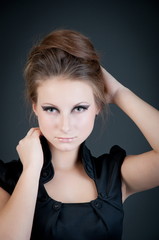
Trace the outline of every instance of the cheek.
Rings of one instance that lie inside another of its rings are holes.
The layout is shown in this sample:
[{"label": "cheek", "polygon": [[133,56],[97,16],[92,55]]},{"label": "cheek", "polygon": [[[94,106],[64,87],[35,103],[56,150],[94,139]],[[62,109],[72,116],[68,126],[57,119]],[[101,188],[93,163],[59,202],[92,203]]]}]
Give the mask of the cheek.
[{"label": "cheek", "polygon": [[49,116],[40,115],[39,114],[38,119],[39,126],[42,132],[45,131],[49,130],[47,131],[49,131],[50,128],[56,127],[56,123],[55,119],[53,119]]},{"label": "cheek", "polygon": [[93,114],[87,114],[89,115],[85,115],[85,116],[80,118],[78,122],[78,126],[82,129],[83,129],[83,132],[87,132],[87,133],[91,131],[92,131],[92,130],[94,126],[95,119],[95,115]]}]

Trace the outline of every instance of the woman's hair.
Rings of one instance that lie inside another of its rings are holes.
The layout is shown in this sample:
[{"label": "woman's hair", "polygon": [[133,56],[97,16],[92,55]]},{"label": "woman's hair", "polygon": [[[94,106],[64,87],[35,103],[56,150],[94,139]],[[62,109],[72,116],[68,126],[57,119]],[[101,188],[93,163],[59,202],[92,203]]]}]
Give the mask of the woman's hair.
[{"label": "woman's hair", "polygon": [[92,44],[89,39],[80,33],[75,31],[69,30],[57,30],[52,32],[48,35],[39,43],[33,47],[28,57],[25,69],[24,74],[26,80],[26,84],[27,98],[32,102],[36,103],[37,99],[37,89],[40,84],[45,81],[52,77],[61,76],[65,79],[78,80],[86,82],[92,86],[96,104],[101,110],[106,103],[105,96],[106,91],[103,77],[102,72],[99,61],[99,58]]}]

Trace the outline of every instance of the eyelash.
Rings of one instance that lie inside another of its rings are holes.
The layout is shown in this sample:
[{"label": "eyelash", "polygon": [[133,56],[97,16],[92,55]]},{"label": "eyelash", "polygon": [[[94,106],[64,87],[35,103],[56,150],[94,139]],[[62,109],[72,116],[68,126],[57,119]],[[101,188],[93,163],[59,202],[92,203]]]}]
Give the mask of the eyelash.
[{"label": "eyelash", "polygon": [[[89,106],[81,105],[79,106],[77,106],[73,108],[73,110],[77,110],[77,111],[74,112],[80,112],[78,113],[83,112],[87,110],[88,110]],[[53,113],[54,111],[58,111],[59,113],[59,110],[57,108],[49,106],[42,106],[43,111],[50,112],[48,113]],[[78,109],[82,109],[82,111],[81,111]]]},{"label": "eyelash", "polygon": [[75,110],[79,109],[77,110],[82,109],[82,111],[76,111],[78,112],[82,112],[86,110],[88,110],[89,106],[85,106],[79,105],[81,106],[76,106],[73,110],[77,109]]},{"label": "eyelash", "polygon": [[50,113],[54,111],[54,110],[58,111],[59,110],[54,107],[46,106],[42,106],[43,111],[50,112]]}]

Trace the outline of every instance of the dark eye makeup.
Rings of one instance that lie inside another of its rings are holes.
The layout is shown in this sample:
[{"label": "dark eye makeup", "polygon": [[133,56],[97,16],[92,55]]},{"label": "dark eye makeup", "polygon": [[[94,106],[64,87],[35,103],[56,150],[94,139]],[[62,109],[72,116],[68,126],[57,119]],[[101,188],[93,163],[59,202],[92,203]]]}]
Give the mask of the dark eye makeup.
[{"label": "dark eye makeup", "polygon": [[[71,112],[75,111],[76,112],[82,112],[88,109],[90,105],[78,105],[74,107]],[[50,112],[56,112],[54,111],[59,112],[59,111],[56,107],[48,106],[41,106],[43,110],[43,111]]]},{"label": "dark eye makeup", "polygon": [[43,111],[54,112],[54,111],[58,111],[58,109],[54,107],[50,106],[42,106]]},{"label": "dark eye makeup", "polygon": [[80,112],[81,112],[88,109],[89,107],[89,105],[81,105],[74,107],[73,110]]}]

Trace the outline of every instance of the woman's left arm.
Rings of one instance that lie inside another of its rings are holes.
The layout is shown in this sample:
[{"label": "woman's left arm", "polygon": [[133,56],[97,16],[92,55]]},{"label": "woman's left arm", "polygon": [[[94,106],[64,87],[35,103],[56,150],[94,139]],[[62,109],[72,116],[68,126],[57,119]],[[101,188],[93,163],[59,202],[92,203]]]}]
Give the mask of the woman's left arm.
[{"label": "woman's left arm", "polygon": [[125,193],[125,198],[133,193],[155,187],[159,185],[159,111],[141,99],[132,92],[121,84],[112,76],[104,69],[102,68],[105,80],[107,91],[107,95],[106,95],[108,102],[114,103],[128,115],[138,127],[145,137],[149,143],[152,148],[151,151],[136,155],[127,156],[124,161],[121,169],[123,181],[126,190]]}]

